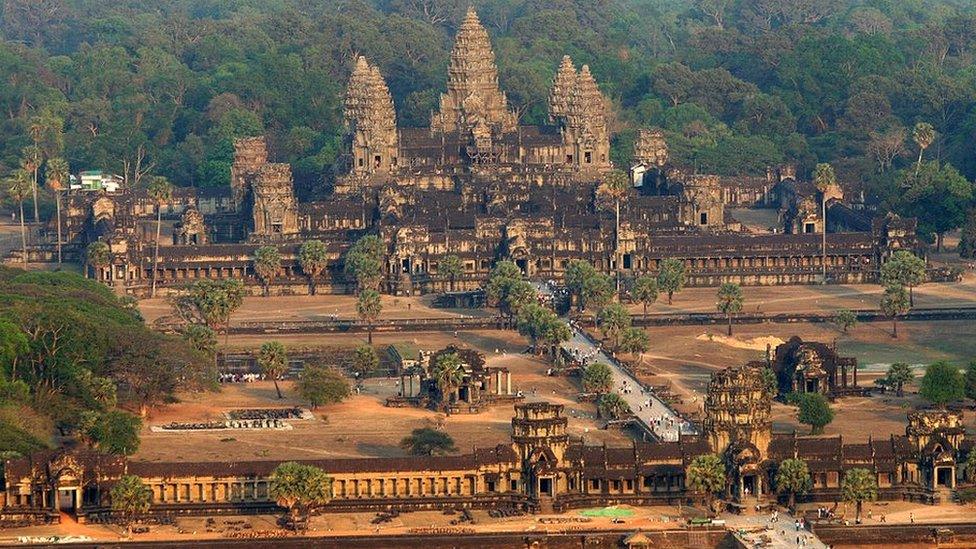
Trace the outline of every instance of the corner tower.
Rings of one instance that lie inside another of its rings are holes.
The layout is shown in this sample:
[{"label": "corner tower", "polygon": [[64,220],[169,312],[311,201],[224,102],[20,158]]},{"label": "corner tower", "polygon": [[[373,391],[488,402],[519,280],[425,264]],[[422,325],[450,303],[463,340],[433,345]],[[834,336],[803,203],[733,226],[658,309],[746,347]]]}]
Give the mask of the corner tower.
[{"label": "corner tower", "polygon": [[550,122],[555,123],[562,121],[568,116],[571,97],[577,81],[577,71],[569,55],[563,57],[554,79],[548,100],[549,118]]},{"label": "corner tower", "polygon": [[509,111],[505,95],[500,91],[498,83],[498,72],[488,34],[482,25],[474,8],[469,8],[458,33],[450,56],[447,93],[441,96],[439,111],[432,116],[431,131],[440,133],[467,132],[479,125],[486,125],[496,132],[510,132],[515,130],[517,122],[514,113]]},{"label": "corner tower", "polygon": [[345,111],[345,121],[351,133],[352,174],[363,176],[392,173],[398,165],[398,137],[395,108],[387,85],[377,67],[371,65],[361,56],[356,59],[356,64],[350,78],[344,103]]},{"label": "corner tower", "polygon": [[570,97],[563,136],[564,144],[567,148],[567,160],[579,170],[592,173],[607,170],[610,166],[609,154],[610,142],[606,116],[606,102],[588,66],[583,65],[578,75]]}]

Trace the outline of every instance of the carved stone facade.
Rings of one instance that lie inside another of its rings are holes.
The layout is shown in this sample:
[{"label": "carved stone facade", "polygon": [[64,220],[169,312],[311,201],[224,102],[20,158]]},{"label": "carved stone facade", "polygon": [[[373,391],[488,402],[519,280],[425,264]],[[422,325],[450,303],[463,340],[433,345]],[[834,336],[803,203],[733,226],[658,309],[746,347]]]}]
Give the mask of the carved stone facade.
[{"label": "carved stone facade", "polygon": [[[896,249],[914,249],[914,219],[876,218],[830,199],[835,225],[822,258],[819,217],[807,233],[804,206],[818,203],[818,193],[809,182],[798,181],[792,166],[771,167],[765,177],[726,177],[685,172],[671,164],[663,132],[649,129],[640,132],[634,149],[633,186],[621,201],[619,232],[612,212],[597,203],[595,190],[612,165],[610,158],[611,119],[606,100],[586,65],[577,70],[567,56],[555,72],[549,102],[551,123],[540,126],[519,125],[501,90],[488,35],[472,10],[465,19],[452,52],[447,90],[429,128],[397,127],[395,107],[379,69],[361,57],[355,60],[345,101],[348,138],[331,194],[317,201],[297,202],[288,166],[272,163],[264,138],[250,137],[236,141],[229,189],[179,189],[163,213],[173,230],[163,241],[156,280],[160,293],[175,291],[192,279],[236,277],[257,288],[251,255],[255,244],[277,244],[283,258],[283,271],[270,291],[277,294],[303,294],[310,288],[295,260],[295,245],[314,237],[328,245],[330,268],[319,285],[322,291],[349,292],[342,266],[345,251],[364,234],[378,234],[386,246],[381,291],[399,294],[479,289],[498,260],[514,260],[528,276],[560,280],[570,261],[585,260],[601,272],[629,277],[654,272],[663,260],[673,258],[685,263],[690,287],[734,282],[747,285],[820,283],[824,260],[829,281],[843,283],[875,282],[881,262]],[[69,193],[66,202],[65,255],[79,260],[91,240],[111,242],[113,265],[97,273],[99,279],[140,295],[146,293],[153,277],[151,224],[155,206],[140,189],[109,195]],[[746,230],[733,218],[732,208],[778,208],[782,223],[765,233]],[[464,273],[451,279],[436,271],[439,261],[450,254],[460,257]],[[54,261],[52,247],[34,246],[28,251],[31,261]],[[181,218],[190,207],[203,216],[203,230],[195,213]]]},{"label": "carved stone facade", "polygon": [[840,356],[835,350],[822,343],[816,342],[806,342],[795,336],[776,348],[769,367],[776,373],[779,393],[783,395],[793,392],[800,393],[819,393],[832,398],[852,394],[859,394],[866,390],[857,384],[857,358]]},{"label": "carved stone facade", "polygon": [[432,114],[431,131],[435,133],[455,133],[466,134],[473,131],[484,131],[494,134],[509,133],[515,131],[517,123],[514,113],[510,111],[506,97],[499,89],[498,72],[489,38],[474,9],[470,8],[462,22],[451,53],[448,71],[448,91],[441,96],[439,112]]},{"label": "carved stone facade", "polygon": [[265,163],[259,170],[252,185],[253,201],[252,213],[253,217],[253,229],[252,236],[260,240],[281,240],[299,233],[297,211],[297,203],[294,195],[291,168],[288,164]]},{"label": "carved stone facade", "polygon": [[[332,499],[325,507],[325,511],[358,511],[400,509],[515,508],[532,511],[568,509],[619,504],[644,505],[675,504],[701,498],[684,487],[688,468],[696,457],[706,454],[722,455],[727,471],[729,501],[740,508],[773,498],[776,468],[783,460],[797,458],[807,462],[813,484],[802,500],[828,503],[838,501],[844,471],[865,467],[877,477],[880,499],[936,502],[946,497],[962,473],[960,465],[974,449],[972,441],[966,438],[960,414],[942,411],[911,412],[906,435],[851,443],[838,437],[812,437],[771,433],[770,402],[757,367],[743,366],[717,372],[709,385],[701,436],[682,435],[677,442],[642,442],[622,447],[588,445],[569,436],[562,405],[540,402],[516,405],[510,443],[453,456],[309,460],[305,462],[323,469],[332,479]],[[278,462],[266,460],[225,463],[146,462],[82,451],[46,451],[4,462],[3,506],[0,517],[45,517],[57,520],[58,512],[73,513],[81,522],[110,515],[110,488],[123,473],[139,476],[152,492],[151,514],[275,512],[276,506],[269,496],[270,476]]]}]

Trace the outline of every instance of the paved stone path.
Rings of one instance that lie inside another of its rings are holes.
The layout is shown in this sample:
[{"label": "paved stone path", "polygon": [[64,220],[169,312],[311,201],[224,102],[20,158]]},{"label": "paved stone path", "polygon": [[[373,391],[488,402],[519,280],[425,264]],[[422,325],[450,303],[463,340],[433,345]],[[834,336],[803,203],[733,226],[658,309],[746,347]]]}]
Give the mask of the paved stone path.
[{"label": "paved stone path", "polygon": [[[644,427],[664,441],[677,441],[679,433],[691,434],[695,432],[694,427],[656,396],[653,392],[644,390],[637,379],[632,376],[612,357],[601,349],[584,333],[571,325],[573,338],[563,346],[587,359],[587,364],[604,363],[609,366],[613,375],[613,388],[628,404],[636,417],[640,420]],[[656,426],[655,420],[661,418],[660,428]]]},{"label": "paved stone path", "polygon": [[[736,535],[750,547],[781,548],[795,548],[800,547],[818,549],[827,549],[826,545],[807,529],[796,530],[794,517],[786,513],[781,512],[778,516],[778,522],[771,523],[769,514],[747,515],[730,515],[721,517],[726,520],[726,525],[734,530],[741,529],[745,531],[753,530],[762,527],[766,529],[753,533],[742,533]],[[768,537],[769,543],[764,544],[762,540],[764,536]],[[797,543],[799,538],[801,544]]]}]

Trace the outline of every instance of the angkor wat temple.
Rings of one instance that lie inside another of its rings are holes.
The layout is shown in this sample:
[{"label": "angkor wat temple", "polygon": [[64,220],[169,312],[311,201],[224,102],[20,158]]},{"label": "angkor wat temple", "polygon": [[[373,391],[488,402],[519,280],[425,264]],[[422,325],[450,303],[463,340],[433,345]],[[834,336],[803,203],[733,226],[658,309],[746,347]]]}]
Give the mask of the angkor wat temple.
[{"label": "angkor wat temple", "polygon": [[[548,101],[549,125],[523,126],[498,85],[498,72],[488,35],[472,9],[463,21],[450,57],[447,89],[426,128],[398,127],[395,106],[382,74],[364,58],[356,58],[346,97],[347,149],[337,165],[339,174],[326,198],[304,202],[297,200],[289,164],[272,163],[265,139],[258,137],[236,141],[230,189],[180,189],[167,204],[159,206],[138,188],[116,194],[71,192],[66,201],[66,254],[82,262],[87,243],[100,239],[111,245],[111,264],[88,266],[97,278],[142,295],[153,278],[153,247],[157,206],[165,221],[156,280],[164,292],[199,278],[237,277],[257,285],[252,266],[253,250],[268,243],[279,247],[284,264],[270,291],[289,295],[309,290],[296,258],[303,241],[319,238],[327,245],[332,262],[319,287],[326,291],[346,291],[342,265],[344,252],[362,234],[379,234],[387,246],[383,290],[394,293],[443,291],[449,282],[436,271],[440,259],[451,254],[461,257],[464,274],[456,281],[458,289],[478,288],[497,259],[513,259],[528,275],[560,280],[569,261],[582,258],[602,271],[627,275],[656,270],[663,258],[678,258],[686,264],[689,285],[715,285],[728,280],[751,285],[819,282],[825,257],[828,281],[857,283],[875,279],[878,266],[895,248],[915,248],[915,221],[875,215],[846,203],[840,186],[821,192],[789,166],[770,167],[765,175],[728,177],[691,173],[672,164],[662,132],[651,129],[640,130],[629,171],[633,184],[620,203],[619,229],[613,207],[598,198],[596,189],[610,169],[611,105],[586,65],[577,68],[568,56],[557,67]],[[734,218],[733,209],[764,209],[773,212],[773,227],[752,228]],[[54,245],[39,245],[28,251],[31,261],[53,261]],[[827,220],[821,214],[821,199],[827,199]],[[821,232],[830,232],[822,255]]]},{"label": "angkor wat temple", "polygon": [[[324,511],[371,511],[474,508],[508,508],[539,513],[616,504],[645,505],[687,503],[703,498],[686,487],[687,472],[696,456],[718,454],[725,465],[727,484],[722,497],[731,508],[761,506],[785,496],[776,492],[776,470],[785,459],[798,458],[808,463],[812,486],[799,500],[829,503],[841,501],[840,484],[846,470],[863,467],[876,476],[881,500],[948,501],[974,444],[966,435],[961,413],[938,410],[910,412],[905,435],[851,442],[839,436],[814,437],[772,433],[770,416],[771,396],[765,387],[759,366],[733,367],[714,374],[709,385],[700,435],[681,435],[676,442],[637,442],[623,448],[589,444],[569,436],[562,405],[539,402],[516,405],[510,443],[450,456],[334,459],[306,461],[322,469],[332,478],[332,497]],[[138,475],[152,493],[151,515],[194,515],[274,512],[278,509],[269,496],[270,476],[278,461],[192,462],[141,461],[86,451],[47,451],[4,462],[0,520],[25,521],[57,520],[59,512],[73,513],[80,521],[104,519],[111,514],[110,488],[122,474]]]}]

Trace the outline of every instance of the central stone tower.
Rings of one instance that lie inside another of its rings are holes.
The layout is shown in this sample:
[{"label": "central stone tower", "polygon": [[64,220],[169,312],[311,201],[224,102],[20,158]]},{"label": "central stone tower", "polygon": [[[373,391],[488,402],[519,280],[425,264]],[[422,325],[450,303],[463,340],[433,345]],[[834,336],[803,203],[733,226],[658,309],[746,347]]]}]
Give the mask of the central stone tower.
[{"label": "central stone tower", "polygon": [[499,89],[498,72],[489,38],[474,9],[470,7],[460,27],[450,58],[447,93],[441,96],[439,111],[432,116],[431,131],[444,133],[457,132],[466,133],[479,126],[489,126],[495,134],[515,131],[517,123],[514,113],[509,111],[506,97]]}]

